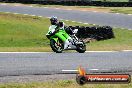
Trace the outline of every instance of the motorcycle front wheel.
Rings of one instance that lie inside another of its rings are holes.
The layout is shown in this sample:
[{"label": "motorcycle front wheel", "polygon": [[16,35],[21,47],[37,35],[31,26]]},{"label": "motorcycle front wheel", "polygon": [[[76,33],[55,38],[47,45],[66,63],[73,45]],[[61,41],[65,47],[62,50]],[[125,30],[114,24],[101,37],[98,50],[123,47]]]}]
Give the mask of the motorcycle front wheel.
[{"label": "motorcycle front wheel", "polygon": [[50,40],[50,45],[53,51],[57,53],[62,53],[63,49],[61,42],[60,44],[59,41],[57,42],[53,39]]}]

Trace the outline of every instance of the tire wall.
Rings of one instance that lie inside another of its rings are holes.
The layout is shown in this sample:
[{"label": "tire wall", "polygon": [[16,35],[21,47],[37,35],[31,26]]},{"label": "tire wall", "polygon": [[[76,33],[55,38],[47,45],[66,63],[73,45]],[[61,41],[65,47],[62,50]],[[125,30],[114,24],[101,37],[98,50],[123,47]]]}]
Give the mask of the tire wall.
[{"label": "tire wall", "polygon": [[108,26],[101,26],[97,27],[95,26],[89,27],[79,26],[75,26],[77,27],[70,26],[71,29],[73,29],[77,28],[78,29],[77,36],[79,38],[85,39],[88,38],[94,39],[98,41],[103,40],[112,39],[110,38],[115,38],[114,33],[112,27]]}]

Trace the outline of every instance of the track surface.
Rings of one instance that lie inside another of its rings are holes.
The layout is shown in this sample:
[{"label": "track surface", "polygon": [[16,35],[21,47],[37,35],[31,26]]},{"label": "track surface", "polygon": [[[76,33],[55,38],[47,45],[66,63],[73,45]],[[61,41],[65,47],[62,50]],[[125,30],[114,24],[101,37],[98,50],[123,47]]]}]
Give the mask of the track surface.
[{"label": "track surface", "polygon": [[62,19],[72,20],[87,23],[89,23],[101,25],[108,25],[114,27],[120,27],[130,29],[132,29],[132,16],[127,15],[123,14],[108,13],[96,12],[86,11],[69,10],[54,9],[52,8],[36,7],[22,6],[18,6],[2,5],[0,3],[0,12],[11,12],[15,13],[28,14],[32,15],[45,16],[47,17],[52,16],[57,16]]},{"label": "track surface", "polygon": [[[64,73],[68,73],[66,72],[62,72],[62,70],[66,70],[77,69],[80,65],[85,68],[90,72],[131,72],[132,70],[132,52],[125,52],[121,51],[123,52],[91,52],[82,54],[78,53],[63,53],[59,54],[53,53],[0,53],[0,76],[5,76],[24,75],[40,75],[51,74]],[[90,69],[100,69],[96,71],[90,71]],[[72,72],[70,73],[74,73],[76,72]]]}]

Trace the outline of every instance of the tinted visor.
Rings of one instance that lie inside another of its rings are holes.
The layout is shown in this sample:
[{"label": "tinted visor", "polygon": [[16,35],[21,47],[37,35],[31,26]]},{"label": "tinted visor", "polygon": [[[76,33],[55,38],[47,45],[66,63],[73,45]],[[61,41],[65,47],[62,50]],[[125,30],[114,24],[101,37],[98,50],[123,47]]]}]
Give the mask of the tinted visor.
[{"label": "tinted visor", "polygon": [[55,25],[57,23],[57,19],[50,19],[52,25]]}]

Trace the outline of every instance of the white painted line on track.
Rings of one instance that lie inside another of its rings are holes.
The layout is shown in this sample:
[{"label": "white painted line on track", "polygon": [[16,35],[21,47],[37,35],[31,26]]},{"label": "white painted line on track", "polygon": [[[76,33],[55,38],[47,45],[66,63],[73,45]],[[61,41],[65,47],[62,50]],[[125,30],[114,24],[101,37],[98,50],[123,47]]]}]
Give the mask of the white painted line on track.
[{"label": "white painted line on track", "polygon": [[73,10],[71,9],[65,9],[68,10]]},{"label": "white painted line on track", "polygon": [[4,12],[7,13],[12,13],[10,12]]},{"label": "white painted line on track", "polygon": [[89,24],[87,23],[82,23],[85,24]]},{"label": "white painted line on track", "polygon": [[97,11],[92,11],[95,12],[99,12]]},{"label": "white painted line on track", "polygon": [[119,14],[121,13],[117,13],[115,14]]},{"label": "white painted line on track", "polygon": [[37,16],[35,15],[30,15],[33,16]]},{"label": "white painted line on track", "polygon": [[44,17],[42,16],[37,16],[40,17]]},{"label": "white painted line on track", "polygon": [[34,7],[32,5],[28,7]]},{"label": "white painted line on track", "polygon": [[120,29],[124,29],[126,28],[122,28]]},{"label": "white painted line on track", "polygon": [[12,13],[15,14],[20,14],[18,13]]},{"label": "white painted line on track", "polygon": [[49,8],[47,7],[42,7],[45,8]]},{"label": "white painted line on track", "polygon": [[104,71],[108,71],[112,69],[98,69],[94,68],[96,69],[88,69],[86,70],[97,71],[99,70]]},{"label": "white painted line on track", "polygon": [[30,15],[28,14],[23,14],[26,15]]},{"label": "white painted line on track", "polygon": [[[60,70],[63,72],[78,72],[80,70]],[[104,70],[105,71],[110,69],[86,69],[90,71],[95,71]]]},{"label": "white painted line on track", "polygon": [[[6,13],[16,14],[20,14],[22,13],[17,13],[7,12],[3,12]],[[34,15],[26,14],[21,14],[24,15],[32,16],[36,16],[38,15]],[[39,16],[37,17],[41,17],[43,16]],[[50,18],[50,17],[49,16],[49,18]]]},{"label": "white painted line on track", "polygon": [[70,71],[74,72],[78,72],[78,70],[62,70],[62,72],[72,72]]},{"label": "white painted line on track", "polygon": [[46,18],[50,18],[52,17],[48,17]]},{"label": "white painted line on track", "polygon": [[88,69],[91,70],[93,70],[96,71],[100,69]]},{"label": "white painted line on track", "polygon": [[[87,52],[91,53],[89,52],[94,53],[103,53],[116,52],[132,52],[132,50],[123,50],[119,51],[85,51]],[[32,54],[39,53],[56,53],[54,52],[0,52],[1,53],[34,53]]]},{"label": "white painted line on track", "polygon": [[124,51],[128,51],[129,52],[130,51],[131,53],[132,50],[121,50]]},{"label": "white painted line on track", "polygon": [[118,29],[120,27],[113,27],[114,29]]},{"label": "white painted line on track", "polygon": [[98,53],[102,53],[105,52],[103,53],[108,52],[120,52],[118,51],[85,51],[90,53],[94,52]]},{"label": "white painted line on track", "polygon": [[132,14],[126,14],[128,15],[132,15]]},{"label": "white painted line on track", "polygon": [[61,9],[59,8],[54,8],[57,9]]},{"label": "white painted line on track", "polygon": [[77,22],[81,24],[84,22]]},{"label": "white painted line on track", "polygon": [[1,5],[8,5],[6,4],[0,4]]},{"label": "white painted line on track", "polygon": [[21,6],[19,5],[13,5],[16,6]]},{"label": "white painted line on track", "polygon": [[70,20],[66,20],[64,21],[68,21]]},{"label": "white painted line on track", "polygon": [[75,22],[77,21],[73,21],[71,22]]},{"label": "white painted line on track", "polygon": [[59,20],[63,20],[65,19],[61,19]]}]

